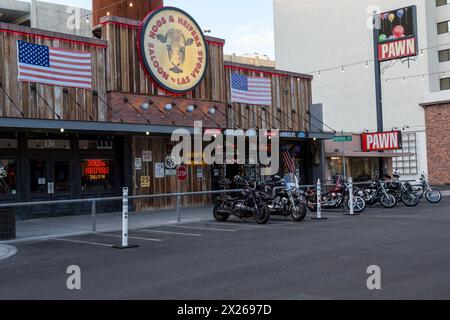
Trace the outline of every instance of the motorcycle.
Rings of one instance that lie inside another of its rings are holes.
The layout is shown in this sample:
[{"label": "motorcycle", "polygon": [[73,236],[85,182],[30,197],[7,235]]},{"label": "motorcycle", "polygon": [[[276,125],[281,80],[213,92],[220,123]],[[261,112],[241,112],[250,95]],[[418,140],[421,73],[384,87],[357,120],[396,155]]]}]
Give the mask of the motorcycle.
[{"label": "motorcycle", "polygon": [[419,180],[419,184],[414,185],[410,186],[412,187],[412,191],[421,199],[422,199],[424,195],[428,202],[433,203],[438,203],[442,200],[442,195],[440,191],[436,189],[431,187],[429,183],[426,179],[424,173],[422,173],[420,178]]},{"label": "motorcycle", "polygon": [[399,201],[403,202],[406,206],[410,207],[414,207],[418,205],[420,201],[420,200],[419,196],[415,193],[413,191],[410,184],[408,182],[394,181],[388,184],[387,188],[387,192],[393,194],[396,198],[398,203]]},{"label": "motorcycle", "polygon": [[260,181],[257,185],[257,189],[262,192],[263,196],[269,207],[271,215],[278,215],[287,217],[290,216],[294,221],[298,222],[303,221],[307,213],[306,206],[306,202],[304,194],[298,187],[296,183],[294,187],[289,185],[279,176],[275,176],[264,181]]},{"label": "motorcycle", "polygon": [[[349,185],[345,183],[337,183],[335,187],[329,192],[321,196],[321,207],[325,209],[333,209],[344,208],[345,205],[350,209],[349,189]],[[313,190],[309,189],[306,193],[307,205],[309,209],[313,212],[317,212],[317,192]],[[366,202],[363,197],[353,194],[353,209],[355,213],[359,213],[365,210],[366,206]]]},{"label": "motorcycle", "polygon": [[363,198],[367,204],[367,205],[372,206],[380,202],[382,206],[386,208],[393,208],[397,203],[397,198],[392,194],[388,192],[386,188],[386,184],[384,181],[378,180],[371,185],[361,190],[357,191],[357,194]]},{"label": "motorcycle", "polygon": [[213,210],[213,215],[216,221],[223,222],[227,220],[231,214],[241,219],[246,218],[254,217],[256,224],[266,224],[270,217],[270,209],[259,192],[254,188],[252,188],[246,180],[239,176],[235,176],[233,181],[238,188],[245,189],[237,194],[224,194],[223,196],[216,198]]}]

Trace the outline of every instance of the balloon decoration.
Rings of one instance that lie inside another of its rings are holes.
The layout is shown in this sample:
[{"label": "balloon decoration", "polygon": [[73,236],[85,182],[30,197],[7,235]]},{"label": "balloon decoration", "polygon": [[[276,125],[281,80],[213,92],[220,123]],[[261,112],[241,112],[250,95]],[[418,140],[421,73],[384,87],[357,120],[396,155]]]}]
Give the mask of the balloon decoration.
[{"label": "balloon decoration", "polygon": [[388,18],[391,23],[395,20],[395,16],[392,12],[391,14],[389,14]]},{"label": "balloon decoration", "polygon": [[393,34],[395,37],[396,38],[400,38],[405,36],[404,33],[405,31],[403,26],[399,25],[395,26],[393,30]]},{"label": "balloon decoration", "polygon": [[387,36],[384,34],[380,34],[379,37],[379,42],[383,42],[387,40]]},{"label": "balloon decoration", "polygon": [[403,9],[399,9],[397,12],[397,16],[399,19],[403,19],[402,18],[404,14],[404,10]]}]

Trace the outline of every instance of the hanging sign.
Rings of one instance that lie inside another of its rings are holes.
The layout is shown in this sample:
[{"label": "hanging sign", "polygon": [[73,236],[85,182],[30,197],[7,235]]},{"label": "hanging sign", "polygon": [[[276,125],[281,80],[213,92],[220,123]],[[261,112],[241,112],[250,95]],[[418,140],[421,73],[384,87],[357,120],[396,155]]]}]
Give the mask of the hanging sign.
[{"label": "hanging sign", "polygon": [[150,186],[150,176],[141,176],[141,188],[149,188]]},{"label": "hanging sign", "polygon": [[152,151],[143,151],[142,154],[142,161],[145,162],[152,162]]},{"label": "hanging sign", "polygon": [[376,151],[380,151],[397,150],[402,149],[401,132],[399,131],[392,131],[389,132],[365,133],[361,135],[362,151],[365,152]]},{"label": "hanging sign", "polygon": [[165,177],[164,164],[165,163],[155,163],[155,178],[163,178]]},{"label": "hanging sign", "polygon": [[140,158],[135,158],[134,160],[134,164],[135,170],[141,170],[142,168],[142,159]]},{"label": "hanging sign", "polygon": [[414,56],[417,56],[418,52],[417,27],[417,22],[416,5],[406,7],[379,14],[379,18],[378,47],[379,62]]},{"label": "hanging sign", "polygon": [[153,11],[142,21],[139,36],[138,48],[142,67],[159,86],[165,90],[177,94],[183,94],[192,91],[201,81],[204,77],[207,63],[207,48],[205,39],[202,30],[194,19],[187,13],[177,8],[171,7],[163,7]]}]

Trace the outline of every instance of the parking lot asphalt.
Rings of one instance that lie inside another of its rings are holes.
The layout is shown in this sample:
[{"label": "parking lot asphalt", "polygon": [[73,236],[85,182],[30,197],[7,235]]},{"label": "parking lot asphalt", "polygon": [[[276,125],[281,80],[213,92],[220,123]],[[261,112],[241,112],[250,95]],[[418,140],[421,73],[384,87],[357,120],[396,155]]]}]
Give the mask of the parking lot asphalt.
[{"label": "parking lot asphalt", "polygon": [[[342,211],[324,211],[327,221],[312,221],[309,216],[304,222],[296,223],[287,218],[273,217],[265,226],[255,225],[251,219],[246,223],[234,218],[223,224],[212,220],[130,230],[130,243],[140,246],[134,249],[118,250],[110,247],[120,243],[120,232],[108,232],[16,244],[18,251],[16,255],[0,262],[0,299],[450,299],[450,199],[445,197],[440,204],[434,205],[423,202],[416,208],[407,208],[400,204],[396,209],[369,208],[362,215],[353,217],[344,216]],[[368,290],[366,283],[368,277],[367,268],[375,264],[381,268],[381,290]],[[68,290],[66,284],[69,275],[65,272],[70,265],[79,266],[81,271],[81,290]]]}]

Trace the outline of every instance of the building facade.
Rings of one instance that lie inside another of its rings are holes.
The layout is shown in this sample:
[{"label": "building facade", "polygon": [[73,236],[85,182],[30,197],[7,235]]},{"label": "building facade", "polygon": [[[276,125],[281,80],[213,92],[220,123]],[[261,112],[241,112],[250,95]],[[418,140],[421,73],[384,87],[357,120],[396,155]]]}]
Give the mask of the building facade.
[{"label": "building facade", "polygon": [[[420,105],[433,94],[450,96],[450,55],[450,35],[449,30],[450,6],[446,0],[386,0],[372,1],[366,0],[340,1],[312,0],[301,1],[289,0],[274,0],[276,63],[278,68],[293,70],[301,70],[314,75],[313,88],[313,103],[322,103],[324,108],[324,122],[338,131],[360,133],[366,131],[377,131],[376,115],[373,33],[370,27],[374,10],[379,13],[413,5],[417,5],[418,43],[419,53],[417,57],[394,61],[383,62],[381,66],[381,76],[384,130],[393,130],[403,130],[404,149],[400,152],[411,152],[413,156],[394,158],[393,167],[401,172],[404,178],[415,178],[423,172],[428,172],[427,142],[425,130],[425,111]],[[326,12],[336,12],[332,16]]]},{"label": "building facade", "polygon": [[0,0],[0,22],[19,25],[44,30],[89,37],[91,36],[92,24],[91,10],[70,6],[34,0],[29,2],[14,0]]},{"label": "building facade", "polygon": [[[225,132],[237,129],[279,129],[281,143],[295,149],[296,168],[306,183],[317,178],[321,148],[316,141],[324,138],[321,132],[311,132],[308,123],[311,100],[311,76],[265,67],[224,61],[223,48],[224,40],[205,36],[206,60],[205,74],[193,90],[182,94],[173,94],[162,88],[143,66],[140,49],[137,45],[141,21],[133,18],[108,15],[102,18],[94,31],[97,37],[86,37],[37,29],[15,24],[0,23],[0,202],[44,201],[115,196],[120,195],[124,186],[134,195],[203,191],[214,189],[225,175],[256,173],[260,168],[212,165],[190,161],[184,163],[186,175],[184,180],[177,179],[177,168],[170,156],[176,142],[171,141],[171,133],[178,128],[194,133],[194,121],[202,121],[204,129]],[[48,48],[81,53],[90,55],[91,88],[87,89],[19,80],[19,41]],[[271,86],[272,105],[265,107],[230,102],[230,79],[232,73],[269,79]],[[82,205],[56,205],[29,208],[18,211],[18,217],[24,219],[82,213],[89,211]],[[175,207],[175,199],[162,197],[149,200],[134,201],[134,209],[139,210]],[[212,203],[206,194],[183,198],[183,206],[199,206]],[[98,204],[98,212],[116,210],[119,203],[107,202]],[[279,173],[286,169],[282,166]]]}]

